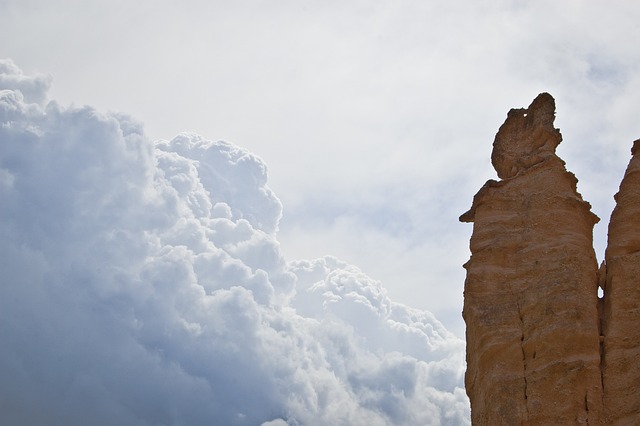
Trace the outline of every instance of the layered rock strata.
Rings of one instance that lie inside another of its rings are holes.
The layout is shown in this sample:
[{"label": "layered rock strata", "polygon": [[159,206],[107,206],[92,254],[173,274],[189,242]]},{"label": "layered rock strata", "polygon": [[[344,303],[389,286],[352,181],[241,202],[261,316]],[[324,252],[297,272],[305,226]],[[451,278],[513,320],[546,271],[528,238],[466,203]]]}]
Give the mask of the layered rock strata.
[{"label": "layered rock strata", "polygon": [[[512,109],[495,137],[492,162],[501,180],[487,182],[475,196],[470,210],[461,216],[462,221],[475,223],[470,244],[471,258],[465,265],[467,272],[463,315],[467,326],[467,358],[466,389],[471,401],[473,425],[506,425],[599,424],[604,417],[600,361],[600,334],[597,296],[598,270],[592,242],[592,229],[598,219],[590,210],[590,205],[576,192],[576,176],[566,171],[564,162],[554,153],[562,139],[558,130],[554,128],[555,102],[549,94],[543,93],[526,109]],[[612,315],[607,326],[613,326],[615,322]]]},{"label": "layered rock strata", "polygon": [[624,425],[633,425],[640,424],[640,329],[640,140],[635,140],[632,150],[632,158],[621,183],[619,192],[615,197],[617,203],[610,220],[609,226],[608,245],[605,256],[606,268],[604,295],[604,308],[602,321],[604,338],[603,357],[603,373],[604,401],[607,424]]}]

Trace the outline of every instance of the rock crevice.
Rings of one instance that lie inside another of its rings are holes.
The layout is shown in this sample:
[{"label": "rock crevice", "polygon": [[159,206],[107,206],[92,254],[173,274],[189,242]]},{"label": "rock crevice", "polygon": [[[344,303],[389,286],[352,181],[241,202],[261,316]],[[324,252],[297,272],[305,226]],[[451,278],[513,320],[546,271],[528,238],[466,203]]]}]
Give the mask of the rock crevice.
[{"label": "rock crevice", "polygon": [[[610,223],[606,265],[598,267],[592,241],[593,227],[599,220],[577,190],[577,180],[554,151],[563,138],[554,126],[555,102],[552,96],[542,92],[527,109],[512,109],[495,137],[491,159],[500,180],[488,180],[474,197],[471,209],[459,217],[461,221],[474,223],[470,244],[471,258],[464,266],[467,270],[463,316],[467,325],[467,356],[466,389],[471,401],[473,425],[519,424],[539,425],[558,424],[626,424],[631,419],[640,420],[640,396],[628,391],[640,385],[640,369],[636,365],[640,357],[640,281],[640,140],[634,144],[634,154],[616,199],[618,203]],[[598,298],[598,285],[604,289],[604,302]]]}]

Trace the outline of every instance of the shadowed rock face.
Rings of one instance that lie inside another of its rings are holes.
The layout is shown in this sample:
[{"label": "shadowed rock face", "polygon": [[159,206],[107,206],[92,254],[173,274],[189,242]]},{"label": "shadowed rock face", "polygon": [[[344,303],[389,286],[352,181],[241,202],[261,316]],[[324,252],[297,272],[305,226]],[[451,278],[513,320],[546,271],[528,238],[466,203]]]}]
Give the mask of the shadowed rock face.
[{"label": "shadowed rock face", "polygon": [[639,424],[640,418],[640,334],[640,149],[640,140],[635,140],[633,147],[631,160],[615,198],[617,203],[609,224],[608,246],[606,252],[606,285],[604,291],[603,331],[604,335],[603,369],[604,401],[608,424],[622,425]]},{"label": "shadowed rock face", "polygon": [[576,177],[565,169],[564,163],[554,152],[562,137],[554,127],[555,103],[549,94],[543,93],[526,109],[512,109],[497,134],[493,145],[492,162],[501,180],[487,182],[475,196],[470,210],[461,216],[461,221],[475,223],[470,243],[471,257],[465,266],[467,273],[463,314],[467,327],[467,358],[466,389],[471,401],[473,425],[505,425],[598,424],[604,419],[604,413],[600,361],[599,321],[597,294],[598,270],[592,242],[592,229],[598,219],[576,190]]}]

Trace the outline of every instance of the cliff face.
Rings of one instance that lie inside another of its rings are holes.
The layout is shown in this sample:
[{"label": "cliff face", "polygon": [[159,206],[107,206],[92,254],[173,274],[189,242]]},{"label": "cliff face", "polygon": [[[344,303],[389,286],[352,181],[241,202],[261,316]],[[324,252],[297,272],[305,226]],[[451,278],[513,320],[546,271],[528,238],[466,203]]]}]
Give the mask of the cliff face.
[{"label": "cliff face", "polygon": [[[631,160],[615,198],[617,203],[610,219],[608,245],[603,264],[598,270],[592,244],[592,229],[598,219],[576,190],[577,179],[565,169],[564,162],[554,154],[562,135],[554,128],[555,102],[549,94],[543,93],[526,109],[512,109],[496,136],[493,147],[492,162],[501,181],[489,180],[475,196],[470,210],[461,216],[460,221],[475,223],[470,243],[471,257],[465,266],[467,273],[463,315],[467,325],[467,358],[466,389],[471,401],[473,425],[508,425],[593,424],[628,425],[640,424],[640,308],[640,139],[634,142]],[[597,299],[597,286],[603,288],[603,299]]]},{"label": "cliff face", "polygon": [[604,401],[608,423],[623,425],[638,424],[640,420],[640,394],[638,390],[640,386],[640,195],[640,140],[636,140],[632,150],[632,158],[615,198],[617,203],[612,215],[609,226],[608,246],[606,252],[606,283],[604,293],[603,332],[604,336],[603,369]]}]

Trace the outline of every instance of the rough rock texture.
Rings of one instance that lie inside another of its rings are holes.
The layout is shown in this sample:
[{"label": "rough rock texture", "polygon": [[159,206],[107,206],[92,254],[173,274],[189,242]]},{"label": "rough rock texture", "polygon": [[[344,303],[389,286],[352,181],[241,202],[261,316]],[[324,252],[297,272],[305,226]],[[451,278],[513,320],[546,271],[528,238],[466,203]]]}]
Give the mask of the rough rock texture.
[{"label": "rough rock texture", "polygon": [[[598,219],[576,190],[576,177],[565,170],[564,163],[554,152],[562,137],[554,126],[555,102],[549,94],[543,93],[526,109],[512,109],[495,138],[492,162],[501,180],[487,182],[474,198],[472,208],[460,217],[462,221],[475,223],[470,245],[472,257],[465,266],[467,273],[463,316],[467,325],[467,358],[466,389],[471,401],[473,425],[515,425],[596,424],[603,421],[604,415],[600,362],[599,318],[597,297],[598,269],[592,243],[592,229]],[[610,326],[615,326],[611,315]]]},{"label": "rough rock texture", "polygon": [[640,424],[640,339],[640,140],[636,140],[632,150],[633,156],[627,169],[618,193],[615,197],[617,204],[613,212],[609,225],[608,246],[606,252],[606,283],[604,291],[603,331],[604,337],[603,370],[604,400],[607,424],[624,425]]}]

